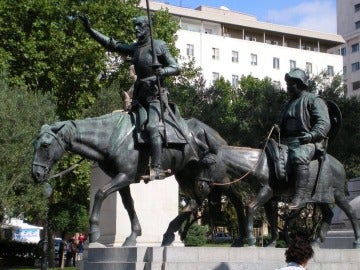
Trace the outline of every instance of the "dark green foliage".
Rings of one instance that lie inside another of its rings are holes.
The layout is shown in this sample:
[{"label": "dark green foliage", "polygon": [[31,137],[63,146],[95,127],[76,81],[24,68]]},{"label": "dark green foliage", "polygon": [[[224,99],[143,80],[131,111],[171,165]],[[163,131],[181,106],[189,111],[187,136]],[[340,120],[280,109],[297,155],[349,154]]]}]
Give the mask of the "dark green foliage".
[{"label": "dark green foliage", "polygon": [[208,229],[206,226],[202,226],[197,224],[198,223],[195,223],[189,228],[188,233],[186,239],[184,240],[185,242],[185,246],[203,246],[205,245],[207,240],[206,237],[206,233]]},{"label": "dark green foliage", "polygon": [[72,234],[79,232],[87,231],[88,225],[88,209],[84,205],[84,203],[81,204],[75,200],[74,202],[67,201],[63,201],[58,203],[51,206],[51,210],[49,214],[49,227],[54,231],[62,232],[63,236],[65,233]]},{"label": "dark green foliage", "polygon": [[32,158],[32,143],[36,136],[39,128],[44,122],[53,121],[55,117],[51,95],[43,95],[26,91],[26,87],[20,85],[20,80],[17,86],[9,88],[7,78],[6,69],[4,66],[0,71],[0,121],[1,125],[0,132],[0,194],[0,212],[2,216],[5,208],[9,216],[13,217],[26,212],[26,218],[31,221],[37,221],[43,216],[45,208],[42,193],[42,187],[34,185],[30,175],[30,170]]},{"label": "dark green foliage", "polygon": [[5,266],[33,266],[36,258],[38,258],[41,252],[37,244],[25,243],[13,241],[4,240],[0,240],[0,267]]}]

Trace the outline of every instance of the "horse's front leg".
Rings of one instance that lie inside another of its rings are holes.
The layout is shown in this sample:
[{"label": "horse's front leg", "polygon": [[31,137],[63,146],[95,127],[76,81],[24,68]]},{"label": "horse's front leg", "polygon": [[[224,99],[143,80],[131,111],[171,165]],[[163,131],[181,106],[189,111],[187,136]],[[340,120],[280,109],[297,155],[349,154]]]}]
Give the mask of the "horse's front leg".
[{"label": "horse's front leg", "polygon": [[123,204],[125,208],[128,213],[131,224],[131,233],[126,239],[122,246],[136,246],[136,237],[141,236],[142,232],[141,226],[139,221],[134,207],[134,203],[133,199],[131,195],[130,188],[129,186],[122,188],[119,192],[122,199]]},{"label": "horse's front leg", "polygon": [[270,186],[266,185],[262,186],[257,194],[256,198],[248,205],[247,210],[247,225],[246,229],[247,231],[246,233],[247,237],[248,245],[251,246],[255,245],[256,241],[256,239],[253,233],[253,228],[254,216],[257,209],[262,206],[271,199],[273,195],[273,191]]},{"label": "horse's front leg", "polygon": [[233,186],[230,186],[226,193],[228,196],[230,200],[236,211],[239,229],[238,233],[239,233],[238,237],[234,240],[231,246],[234,247],[241,247],[245,244],[243,243],[246,233],[246,223],[245,225],[246,220],[244,210],[244,206],[241,195],[239,194]]},{"label": "horse's front leg", "polygon": [[99,225],[100,219],[100,212],[103,201],[112,193],[125,187],[130,184],[129,178],[125,174],[121,173],[115,177],[106,185],[102,188],[97,191],[95,197],[91,215],[90,216],[90,230],[89,234],[90,236],[90,243],[96,242],[100,236],[100,229]]},{"label": "horse's front leg", "polygon": [[198,204],[194,201],[196,200],[190,200],[189,204],[188,205],[175,219],[170,222],[168,227],[164,235],[163,234],[163,238],[161,246],[170,246],[173,242],[175,239],[175,232],[177,232],[185,221],[185,220],[189,219],[191,215],[194,211],[198,209]]},{"label": "horse's front leg", "polygon": [[265,203],[264,208],[266,217],[270,225],[271,237],[270,241],[268,242],[266,246],[270,246],[275,247],[276,243],[276,239],[277,240],[279,236],[278,229],[278,212],[277,201],[275,205],[272,201],[267,201],[269,202]]}]

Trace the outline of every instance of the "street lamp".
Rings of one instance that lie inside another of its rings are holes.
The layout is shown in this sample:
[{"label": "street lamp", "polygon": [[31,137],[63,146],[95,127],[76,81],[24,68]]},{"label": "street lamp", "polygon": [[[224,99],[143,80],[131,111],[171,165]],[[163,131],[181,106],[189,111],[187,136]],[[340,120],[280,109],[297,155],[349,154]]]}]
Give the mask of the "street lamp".
[{"label": "street lamp", "polygon": [[41,270],[48,270],[48,216],[49,204],[48,206],[49,201],[50,200],[48,200],[52,193],[52,188],[50,184],[46,182],[44,185],[43,194],[46,199],[46,210],[45,217],[44,232],[43,251],[43,256],[41,264]]}]

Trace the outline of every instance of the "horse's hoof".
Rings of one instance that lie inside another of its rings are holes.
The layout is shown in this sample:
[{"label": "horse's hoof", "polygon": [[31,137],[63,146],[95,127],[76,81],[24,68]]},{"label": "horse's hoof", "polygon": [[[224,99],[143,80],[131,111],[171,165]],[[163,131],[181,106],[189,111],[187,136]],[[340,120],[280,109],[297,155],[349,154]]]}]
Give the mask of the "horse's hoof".
[{"label": "horse's hoof", "polygon": [[163,240],[161,246],[169,246],[173,243],[175,239],[175,235],[173,234],[164,234],[163,236]]},{"label": "horse's hoof", "polygon": [[136,236],[134,239],[134,237],[130,235],[131,236],[128,236],[122,246],[125,247],[129,247],[136,246]]},{"label": "horse's hoof", "polygon": [[356,249],[360,249],[360,240],[357,240],[353,242],[353,248]]},{"label": "horse's hoof", "polygon": [[249,237],[247,240],[248,246],[254,246],[256,243],[256,238],[254,237]]},{"label": "horse's hoof", "polygon": [[276,247],[276,239],[274,240],[270,240],[270,241],[267,245],[266,243],[266,247]]},{"label": "horse's hoof", "polygon": [[236,238],[231,245],[231,247],[243,247],[244,245],[243,240],[240,238]]},{"label": "horse's hoof", "polygon": [[95,243],[100,237],[100,231],[93,231],[89,233],[89,239],[90,243]]}]

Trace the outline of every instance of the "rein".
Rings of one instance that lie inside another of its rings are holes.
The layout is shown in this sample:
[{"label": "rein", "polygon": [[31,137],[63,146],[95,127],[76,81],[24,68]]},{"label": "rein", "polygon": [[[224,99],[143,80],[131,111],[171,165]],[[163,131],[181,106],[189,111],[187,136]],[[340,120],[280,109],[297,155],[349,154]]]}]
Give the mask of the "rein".
[{"label": "rein", "polygon": [[239,178],[227,183],[212,183],[213,186],[224,186],[233,184],[238,182],[242,180],[246,177],[252,172],[256,170],[265,152],[265,150],[267,146],[269,140],[274,130],[275,126],[272,126],[272,127],[267,137],[266,136],[265,144],[261,151],[261,154],[260,154],[258,159],[253,169],[248,171],[243,175]]},{"label": "rein", "polygon": [[81,162],[85,160],[85,158],[83,158],[68,168],[56,174],[51,176],[48,180],[59,177],[70,172],[80,165]]},{"label": "rein", "polygon": [[[81,162],[85,160],[85,158],[83,158],[71,166],[64,170],[56,174],[49,177],[46,181],[48,181],[51,179],[59,177],[72,171],[77,167],[79,166]],[[64,152],[66,152],[66,150],[60,139],[54,133],[50,132],[43,132],[52,136],[58,143]],[[49,169],[47,164],[45,164],[37,162],[33,162],[32,165],[40,166],[44,168],[48,171]]]}]

